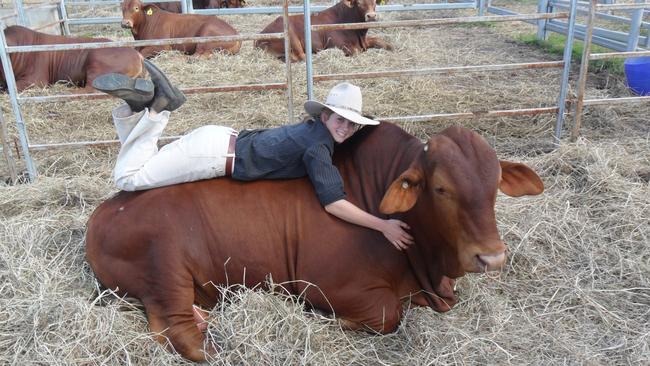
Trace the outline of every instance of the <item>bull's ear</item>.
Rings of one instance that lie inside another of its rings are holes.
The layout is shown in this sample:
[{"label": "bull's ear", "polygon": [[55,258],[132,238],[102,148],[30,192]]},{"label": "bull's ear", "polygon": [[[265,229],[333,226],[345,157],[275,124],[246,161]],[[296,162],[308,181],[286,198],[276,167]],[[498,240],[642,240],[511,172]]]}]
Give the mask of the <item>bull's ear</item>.
[{"label": "bull's ear", "polygon": [[424,185],[424,175],[421,169],[417,168],[411,167],[399,176],[389,187],[382,200],[379,208],[381,213],[386,214],[391,214],[397,212],[405,212],[412,208],[416,202],[419,194],[422,190]]},{"label": "bull's ear", "polygon": [[356,0],[343,0],[344,5],[345,5],[350,8],[353,8],[356,2]]},{"label": "bull's ear", "polygon": [[502,172],[501,181],[499,187],[501,191],[507,195],[514,197],[517,197],[525,195],[538,195],[544,191],[544,184],[538,175],[530,168],[524,164],[505,161],[500,161]]}]

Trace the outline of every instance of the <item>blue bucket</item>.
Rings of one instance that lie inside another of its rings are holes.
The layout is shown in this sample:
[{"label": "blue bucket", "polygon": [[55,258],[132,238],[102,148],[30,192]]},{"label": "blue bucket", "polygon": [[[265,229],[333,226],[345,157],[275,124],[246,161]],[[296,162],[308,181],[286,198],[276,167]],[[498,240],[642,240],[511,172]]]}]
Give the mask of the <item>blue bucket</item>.
[{"label": "blue bucket", "polygon": [[624,63],[626,78],[628,87],[635,93],[643,96],[650,95],[650,57],[637,57],[626,59]]}]

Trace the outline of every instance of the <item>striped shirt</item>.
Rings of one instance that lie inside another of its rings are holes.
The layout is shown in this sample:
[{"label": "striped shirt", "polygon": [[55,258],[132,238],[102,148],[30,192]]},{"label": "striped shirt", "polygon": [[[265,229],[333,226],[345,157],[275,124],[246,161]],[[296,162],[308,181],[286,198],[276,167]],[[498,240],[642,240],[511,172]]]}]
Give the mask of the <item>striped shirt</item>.
[{"label": "striped shirt", "polygon": [[232,178],[244,181],[263,179],[287,179],[308,176],[313,185],[320,203],[324,206],[346,197],[344,190],[342,178],[338,170],[332,163],[332,157],[334,146],[334,140],[326,127],[319,119],[315,119],[276,128],[268,129],[245,130],[240,132],[237,138],[235,148],[235,165]]}]

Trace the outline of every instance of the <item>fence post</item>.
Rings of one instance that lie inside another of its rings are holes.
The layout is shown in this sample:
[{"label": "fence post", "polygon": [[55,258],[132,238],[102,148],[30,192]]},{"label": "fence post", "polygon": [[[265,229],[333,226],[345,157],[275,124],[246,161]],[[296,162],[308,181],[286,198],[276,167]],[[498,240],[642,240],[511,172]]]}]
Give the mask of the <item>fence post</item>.
[{"label": "fence post", "polygon": [[288,7],[289,5],[288,0],[283,0],[283,26],[285,53],[286,74],[287,80],[287,87],[288,109],[288,124],[294,123],[293,112],[293,90],[291,68],[291,60],[290,56],[291,50],[291,43],[289,39],[289,16]]},{"label": "fence post", "polygon": [[5,121],[4,116],[0,109],[0,137],[2,145],[3,150],[3,154],[7,163],[8,168],[11,181],[15,184],[18,180],[17,175],[17,170],[9,142],[8,133]]},{"label": "fence post", "polygon": [[[538,19],[537,22],[538,29],[537,30],[537,39],[541,41],[548,39],[548,33],[546,27],[548,20],[546,19]],[[549,13],[549,0],[539,0],[538,3],[538,10],[537,8],[538,13]]]},{"label": "fence post", "polygon": [[6,50],[7,45],[4,30],[6,26],[4,22],[0,24],[0,57],[2,64],[8,91],[10,96],[12,107],[14,112],[22,150],[30,181],[34,181],[38,175],[29,152],[29,145],[27,133],[20,109],[20,106],[17,99],[17,90],[15,78],[10,58]]},{"label": "fence post", "polygon": [[61,26],[63,35],[68,36],[70,35],[66,5],[65,4],[65,0],[60,0],[59,7],[58,9],[61,21]]},{"label": "fence post", "polygon": [[564,64],[561,82],[561,88],[558,103],[558,112],[554,137],[555,137],[555,143],[559,144],[561,138],[563,125],[564,123],[566,104],[566,99],[568,88],[569,77],[571,66],[572,54],[572,50],[574,38],[575,25],[577,10],[577,0],[571,0],[569,12],[568,27],[567,35],[565,43],[563,58]]},{"label": "fence post", "polygon": [[577,138],[581,124],[586,82],[590,56],[591,52],[592,37],[595,19],[595,16],[597,4],[597,0],[591,0],[589,10],[586,27],[580,71],[578,82],[578,88],[576,105],[575,106],[574,123],[571,136],[571,141],[575,141]]},{"label": "fence post", "polygon": [[478,0],[478,16],[483,16],[486,3],[485,5],[486,0]]},{"label": "fence post", "polygon": [[304,24],[305,40],[306,70],[307,88],[307,92],[308,100],[313,100],[313,76],[312,53],[311,26],[311,21],[310,16],[311,12],[310,7],[310,0],[304,0]]},{"label": "fence post", "polygon": [[186,10],[187,8],[187,13],[192,14],[196,13],[194,11],[193,4],[193,0],[185,0],[187,1]]},{"label": "fence post", "polygon": [[193,1],[191,0],[180,0],[181,8],[181,13],[186,14],[188,11],[187,5],[188,1]]},{"label": "fence post", "polygon": [[[634,11],[631,17],[631,22],[628,39],[626,51],[633,51],[637,50],[639,38],[644,9],[641,8]],[[635,0],[636,3],[644,3],[644,0]]]},{"label": "fence post", "polygon": [[29,23],[24,11],[23,6],[22,0],[13,0],[14,8],[17,15],[18,24],[22,26],[28,27]]}]

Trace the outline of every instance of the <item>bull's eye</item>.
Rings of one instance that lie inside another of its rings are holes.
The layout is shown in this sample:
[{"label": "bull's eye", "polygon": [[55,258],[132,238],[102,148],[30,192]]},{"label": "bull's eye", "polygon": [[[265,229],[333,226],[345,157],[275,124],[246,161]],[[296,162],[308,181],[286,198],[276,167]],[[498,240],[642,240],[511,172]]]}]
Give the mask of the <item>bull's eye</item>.
[{"label": "bull's eye", "polygon": [[404,189],[408,189],[409,187],[409,182],[405,181],[403,181],[401,186],[403,190]]},{"label": "bull's eye", "polygon": [[136,6],[135,8],[134,6],[134,10],[136,13],[139,9],[140,8]]},{"label": "bull's eye", "polygon": [[444,188],[442,187],[435,187],[434,190],[437,194],[445,194],[446,192]]}]

